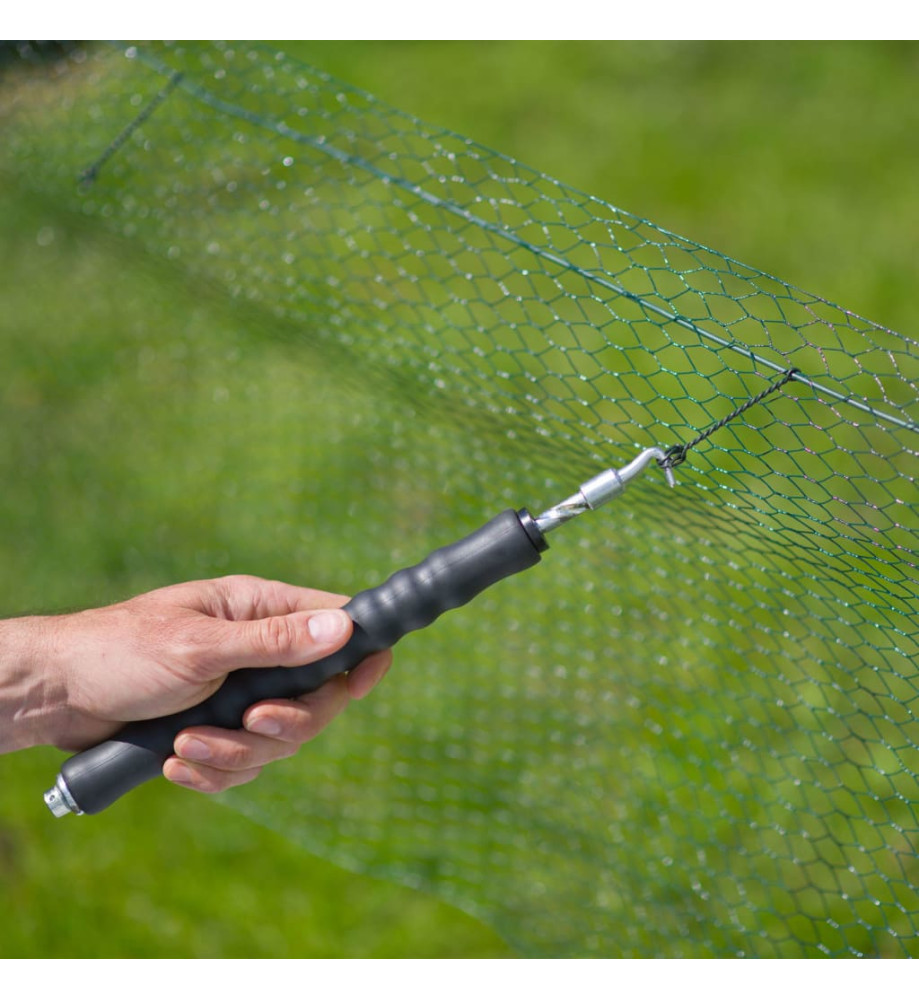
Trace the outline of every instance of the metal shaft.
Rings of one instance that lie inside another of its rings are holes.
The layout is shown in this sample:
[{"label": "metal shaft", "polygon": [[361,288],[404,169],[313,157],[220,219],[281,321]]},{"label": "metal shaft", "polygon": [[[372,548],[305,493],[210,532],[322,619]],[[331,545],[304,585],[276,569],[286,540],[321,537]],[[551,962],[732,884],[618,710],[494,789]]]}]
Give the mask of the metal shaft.
[{"label": "metal shaft", "polygon": [[620,470],[608,469],[582,484],[577,492],[565,500],[536,517],[536,524],[545,535],[578,515],[597,508],[622,492],[629,481],[637,476],[654,460],[660,465],[671,487],[675,485],[675,480],[664,451],[657,447],[644,450],[634,459]]}]

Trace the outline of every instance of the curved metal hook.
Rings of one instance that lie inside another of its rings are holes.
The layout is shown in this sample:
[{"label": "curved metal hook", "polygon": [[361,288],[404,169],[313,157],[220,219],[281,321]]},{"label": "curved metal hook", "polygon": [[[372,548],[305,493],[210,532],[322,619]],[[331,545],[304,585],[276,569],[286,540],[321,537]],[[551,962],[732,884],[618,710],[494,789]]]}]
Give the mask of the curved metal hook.
[{"label": "curved metal hook", "polygon": [[647,467],[652,460],[656,460],[658,465],[662,468],[668,483],[673,488],[676,484],[672,469],[672,462],[669,457],[668,453],[659,448],[654,447],[643,450],[634,460],[618,471],[618,476],[625,483],[632,479]]},{"label": "curved metal hook", "polygon": [[597,508],[622,492],[629,481],[636,477],[654,460],[661,467],[671,487],[676,485],[674,476],[667,459],[667,455],[662,449],[655,447],[644,450],[630,462],[619,470],[608,469],[582,484],[577,493],[536,517],[536,524],[545,534],[582,513]]}]

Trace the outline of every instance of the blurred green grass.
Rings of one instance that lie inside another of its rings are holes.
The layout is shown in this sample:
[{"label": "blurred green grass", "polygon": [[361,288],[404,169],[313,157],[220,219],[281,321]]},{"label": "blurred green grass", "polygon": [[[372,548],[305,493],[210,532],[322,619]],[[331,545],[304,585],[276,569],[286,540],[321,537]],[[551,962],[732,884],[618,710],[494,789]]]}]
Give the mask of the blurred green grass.
[{"label": "blurred green grass", "polygon": [[[306,352],[294,368],[282,346],[246,341],[223,309],[134,260],[54,205],[23,197],[6,183],[0,255],[7,280],[0,324],[10,372],[2,391],[2,476],[4,611],[10,614],[101,602],[184,577],[241,569],[272,576],[292,565],[335,567],[336,559],[306,527],[293,544],[287,530],[307,501],[316,521],[341,514],[341,496],[380,488],[363,457],[375,444],[356,413],[326,387],[321,361]],[[902,223],[915,212],[916,109],[909,85],[917,50],[903,46],[455,45],[308,45],[284,47],[402,107],[467,134],[587,190],[896,327],[915,328],[911,267],[917,235]],[[5,890],[22,928],[6,936],[7,955],[502,954],[504,948],[490,932],[439,903],[317,863],[218,807],[156,788],[102,826],[50,825],[36,796],[53,771],[55,754],[38,752],[0,760],[6,817],[18,816],[28,801],[34,820],[4,821]],[[340,428],[323,439],[304,432],[312,414]],[[345,551],[335,581],[342,590],[367,581],[349,577]],[[320,491],[303,482],[315,467],[329,471]],[[676,783],[665,758],[648,777]],[[42,861],[70,853],[70,870]],[[219,415],[225,401],[233,400],[233,418]],[[149,525],[147,537],[137,538],[137,522]]]}]

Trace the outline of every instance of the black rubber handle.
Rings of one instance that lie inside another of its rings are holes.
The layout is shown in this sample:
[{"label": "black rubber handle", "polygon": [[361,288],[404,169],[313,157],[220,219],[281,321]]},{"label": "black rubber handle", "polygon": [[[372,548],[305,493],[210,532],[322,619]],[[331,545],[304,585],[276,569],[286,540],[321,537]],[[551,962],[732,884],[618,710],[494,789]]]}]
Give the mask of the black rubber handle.
[{"label": "black rubber handle", "polygon": [[300,667],[252,668],[233,671],[218,691],[199,705],[168,717],[131,724],[110,740],[66,760],[60,773],[74,802],[83,813],[99,813],[132,788],[159,775],[179,732],[191,726],[210,725],[231,729],[241,728],[244,711],[254,703],[266,699],[295,697],[316,690],[334,676],[352,669],[370,654],[390,647],[406,634],[426,627],[447,610],[464,605],[493,583],[535,565],[548,544],[527,510],[507,510],[462,540],[435,551],[416,566],[396,572],[381,585],[357,594],[345,607],[355,623],[352,637],[341,650],[319,661]]}]

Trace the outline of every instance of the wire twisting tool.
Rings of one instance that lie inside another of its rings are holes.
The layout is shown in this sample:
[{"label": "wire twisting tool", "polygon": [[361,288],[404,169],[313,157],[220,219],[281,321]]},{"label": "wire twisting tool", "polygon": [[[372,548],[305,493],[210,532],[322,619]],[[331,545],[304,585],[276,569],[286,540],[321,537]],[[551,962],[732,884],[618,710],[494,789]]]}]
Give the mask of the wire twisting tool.
[{"label": "wire twisting tool", "polygon": [[229,729],[240,729],[245,711],[255,702],[267,699],[293,698],[315,691],[333,677],[352,669],[372,653],[388,648],[408,633],[426,627],[446,611],[464,605],[494,583],[536,565],[548,546],[544,536],[576,516],[597,508],[622,492],[630,481],[656,460],[672,486],[675,480],[661,448],[649,448],[619,470],[609,469],[582,484],[575,494],[535,518],[526,510],[506,510],[466,537],[431,553],[418,565],[397,571],[379,586],[359,593],[345,606],[354,623],[353,634],[344,648],[318,661],[300,667],[252,668],[233,671],[218,691],[198,705],[168,717],[131,723],[109,740],[67,759],[52,789],[45,793],[45,802],[54,815],[98,813],[139,784],[160,775],[178,734],[190,726],[211,725]]}]

